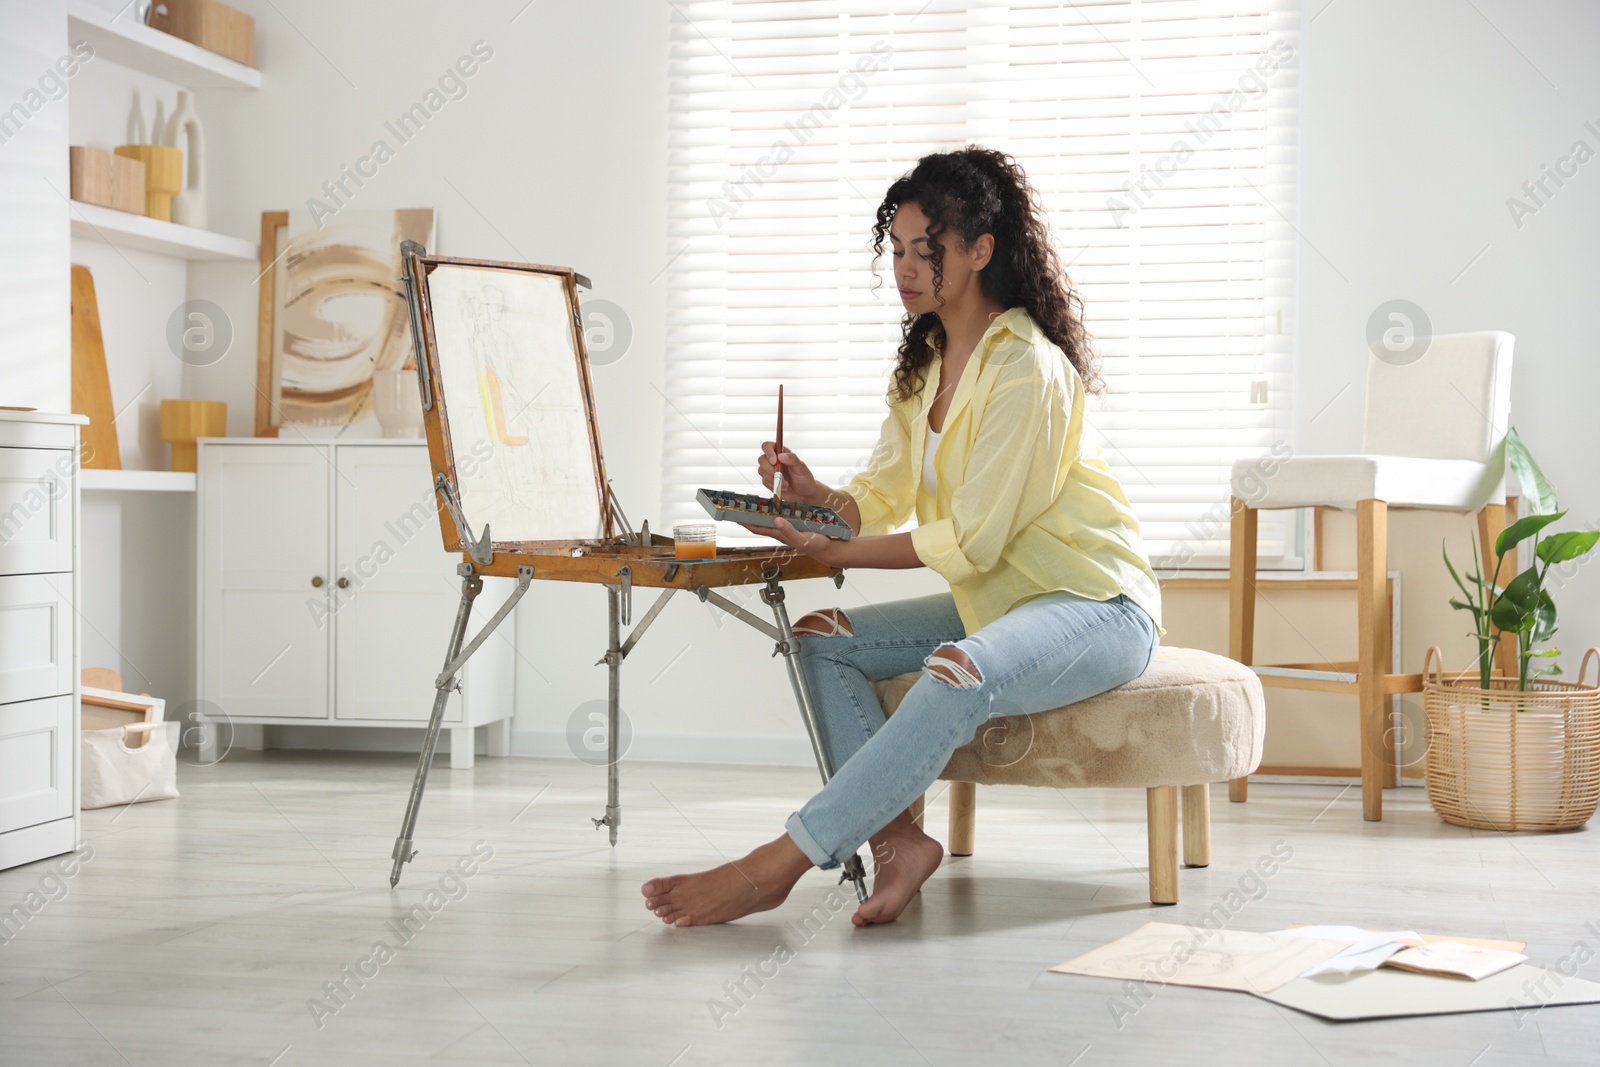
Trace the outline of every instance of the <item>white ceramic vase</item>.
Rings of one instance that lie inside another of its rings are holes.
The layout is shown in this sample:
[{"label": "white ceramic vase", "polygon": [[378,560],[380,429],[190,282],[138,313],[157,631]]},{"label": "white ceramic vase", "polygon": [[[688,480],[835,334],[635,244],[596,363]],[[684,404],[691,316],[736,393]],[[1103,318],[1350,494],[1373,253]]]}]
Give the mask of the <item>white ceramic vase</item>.
[{"label": "white ceramic vase", "polygon": [[201,228],[206,225],[205,143],[203,130],[193,104],[193,93],[180,89],[176,108],[164,132],[163,144],[183,148],[186,162],[185,188],[174,196],[172,203],[172,221],[178,224]]},{"label": "white ceramic vase", "polygon": [[126,139],[125,144],[137,145],[149,143],[148,139],[149,135],[145,123],[139,89],[134,89],[132,95],[132,105],[127,122]]},{"label": "white ceramic vase", "polygon": [[372,381],[372,392],[375,416],[380,424],[385,438],[418,438],[423,436],[423,413],[417,373],[413,369],[375,370]]}]

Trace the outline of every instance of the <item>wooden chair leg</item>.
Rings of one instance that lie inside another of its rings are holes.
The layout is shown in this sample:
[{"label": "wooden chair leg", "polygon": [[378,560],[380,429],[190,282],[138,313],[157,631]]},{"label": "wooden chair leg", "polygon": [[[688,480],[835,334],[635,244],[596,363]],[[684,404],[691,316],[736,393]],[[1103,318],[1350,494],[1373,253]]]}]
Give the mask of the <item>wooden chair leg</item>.
[{"label": "wooden chair leg", "polygon": [[1149,873],[1149,893],[1152,904],[1162,905],[1175,904],[1179,901],[1177,824],[1178,814],[1178,789],[1174,786],[1160,786],[1147,789],[1147,802]]},{"label": "wooden chair leg", "polygon": [[1208,867],[1211,859],[1209,784],[1182,786],[1182,844],[1184,865],[1191,867]]},{"label": "wooden chair leg", "polygon": [[[1257,559],[1258,512],[1236,496],[1231,498],[1229,594],[1229,657],[1245,665],[1253,664],[1253,640],[1257,589],[1255,581]],[[1247,801],[1248,777],[1240,777],[1229,782],[1230,802],[1241,803]]]},{"label": "wooden chair leg", "polygon": [[[1509,523],[1516,521],[1516,498],[1509,498],[1504,505],[1488,504],[1478,512],[1477,519],[1481,558],[1481,572],[1486,579],[1494,579],[1496,560],[1494,541]],[[1515,635],[1505,635],[1496,646],[1494,669],[1499,674],[1512,677],[1516,676],[1518,667],[1517,643]],[[1515,554],[1509,554],[1498,583],[1503,587],[1517,571]]]},{"label": "wooden chair leg", "polygon": [[969,856],[973,854],[975,843],[975,782],[951,782],[949,793],[949,837],[948,850],[951,856]]},{"label": "wooden chair leg", "polygon": [[1357,679],[1360,721],[1363,816],[1366,821],[1382,821],[1383,787],[1394,780],[1395,764],[1389,740],[1391,699],[1385,693],[1385,679],[1391,669],[1391,618],[1387,609],[1387,504],[1382,500],[1370,499],[1357,501],[1357,571],[1359,647]]}]

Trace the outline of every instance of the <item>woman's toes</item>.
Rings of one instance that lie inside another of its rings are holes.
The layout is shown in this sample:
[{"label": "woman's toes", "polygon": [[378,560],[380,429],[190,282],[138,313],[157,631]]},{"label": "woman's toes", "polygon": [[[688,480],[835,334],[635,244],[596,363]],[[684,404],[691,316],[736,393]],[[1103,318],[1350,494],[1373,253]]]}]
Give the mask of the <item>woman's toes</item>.
[{"label": "woman's toes", "polygon": [[879,896],[873,896],[859,906],[857,912],[851,917],[854,925],[861,926],[876,923],[884,911],[884,902]]}]

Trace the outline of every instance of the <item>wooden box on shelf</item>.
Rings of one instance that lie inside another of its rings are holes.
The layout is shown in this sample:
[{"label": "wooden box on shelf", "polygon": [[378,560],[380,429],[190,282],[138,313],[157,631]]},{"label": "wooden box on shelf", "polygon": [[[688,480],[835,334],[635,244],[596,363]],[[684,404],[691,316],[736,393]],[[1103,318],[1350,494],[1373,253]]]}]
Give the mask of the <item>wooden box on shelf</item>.
[{"label": "wooden box on shelf", "polygon": [[119,145],[114,151],[117,156],[141,162],[144,173],[144,194],[141,212],[148,217],[170,222],[172,197],[182,189],[184,169],[182,150],[169,146],[146,144]]},{"label": "wooden box on shelf", "polygon": [[145,209],[145,165],[142,160],[85,146],[70,146],[70,195],[71,199],[141,215]]},{"label": "wooden box on shelf", "polygon": [[254,18],[215,0],[162,0],[152,11],[148,25],[249,66],[255,66]]},{"label": "wooden box on shelf", "polygon": [[226,402],[185,399],[165,399],[160,402],[160,426],[162,438],[170,444],[172,453],[171,469],[176,472],[193,472],[197,470],[197,440],[201,437],[220,437],[226,434]]}]

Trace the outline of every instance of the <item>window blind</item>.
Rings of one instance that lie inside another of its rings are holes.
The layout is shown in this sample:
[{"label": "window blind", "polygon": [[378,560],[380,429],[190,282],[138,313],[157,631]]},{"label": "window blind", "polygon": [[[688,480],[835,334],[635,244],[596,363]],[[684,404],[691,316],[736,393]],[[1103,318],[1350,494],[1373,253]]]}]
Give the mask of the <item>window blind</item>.
[{"label": "window blind", "polygon": [[[773,432],[777,384],[785,384],[785,443],[835,486],[864,464],[876,439],[902,316],[887,253],[873,275],[869,233],[883,190],[927,152],[978,142],[1016,156],[1040,194],[1101,355],[1108,393],[1090,401],[1088,419],[1141,520],[1148,548],[1160,568],[1226,563],[1228,478],[1234,458],[1287,452],[1294,283],[1298,19],[1296,0],[1106,0],[1102,3],[674,0],[670,48],[668,302],[663,514],[670,522],[697,517],[695,488],[752,486],[759,444]],[[1261,521],[1261,557],[1284,556],[1292,530],[1268,514]]]}]

